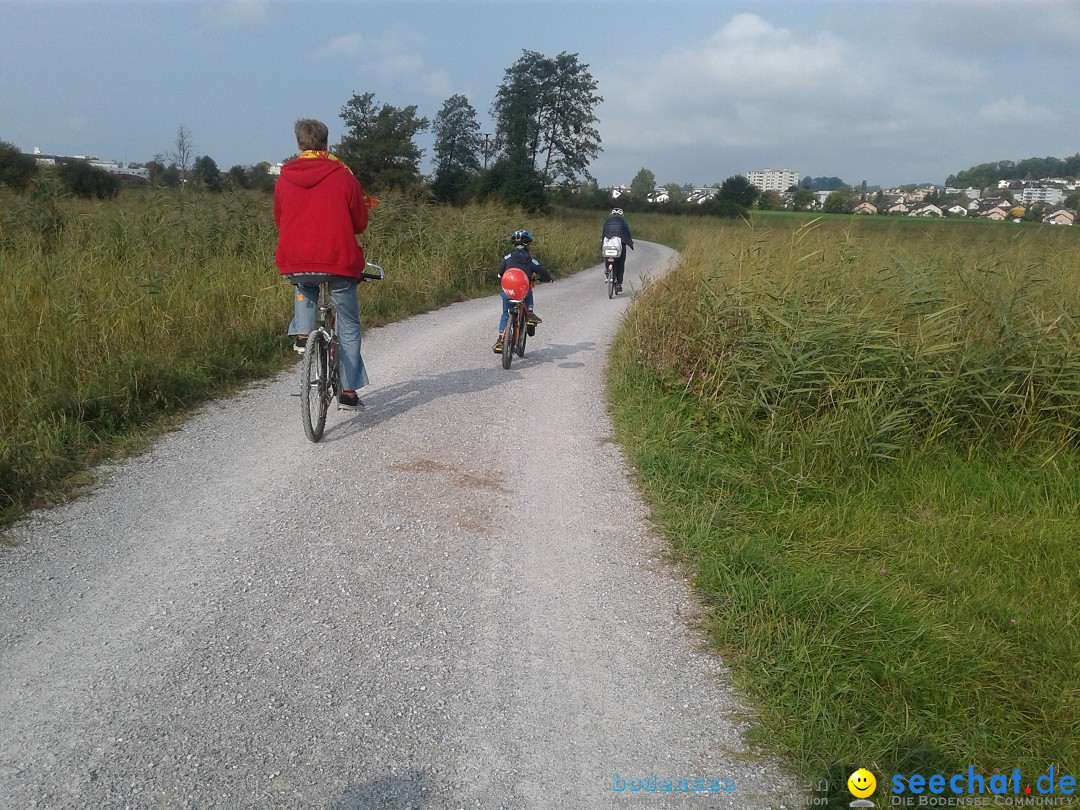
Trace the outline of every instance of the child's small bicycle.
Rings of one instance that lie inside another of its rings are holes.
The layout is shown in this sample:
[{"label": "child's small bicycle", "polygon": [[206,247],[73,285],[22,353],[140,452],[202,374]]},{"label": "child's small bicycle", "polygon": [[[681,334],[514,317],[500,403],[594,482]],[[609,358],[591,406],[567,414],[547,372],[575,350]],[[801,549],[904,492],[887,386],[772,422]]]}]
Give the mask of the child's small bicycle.
[{"label": "child's small bicycle", "polygon": [[508,299],[507,307],[509,316],[506,326],[500,338],[502,345],[502,368],[510,369],[514,352],[520,357],[524,356],[527,335],[531,334],[532,328],[528,323],[528,309],[525,305],[524,300],[534,285],[531,278],[524,271],[517,268],[509,268],[502,273],[501,286]]},{"label": "child's small bicycle", "polygon": [[[318,442],[322,437],[329,405],[341,394],[339,374],[339,343],[335,329],[336,315],[329,289],[329,282],[338,277],[331,275],[314,273],[310,274],[293,274],[289,280],[320,286],[318,313],[316,327],[309,333],[302,360],[300,386],[302,418],[306,435],[313,442]],[[360,280],[383,280],[385,273],[382,267],[367,262],[367,267],[375,269],[375,273],[363,272]]]}]

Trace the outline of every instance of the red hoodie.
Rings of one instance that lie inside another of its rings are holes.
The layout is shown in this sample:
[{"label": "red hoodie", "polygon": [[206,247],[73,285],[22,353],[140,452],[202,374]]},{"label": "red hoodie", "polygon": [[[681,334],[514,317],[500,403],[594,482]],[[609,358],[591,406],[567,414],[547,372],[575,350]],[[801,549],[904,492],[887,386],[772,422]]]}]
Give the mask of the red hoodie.
[{"label": "red hoodie", "polygon": [[274,190],[274,220],[280,232],[275,259],[281,275],[299,272],[317,272],[359,278],[365,267],[365,256],[355,237],[367,228],[368,212],[362,187],[346,166],[335,159],[320,156],[293,159],[284,165]]}]

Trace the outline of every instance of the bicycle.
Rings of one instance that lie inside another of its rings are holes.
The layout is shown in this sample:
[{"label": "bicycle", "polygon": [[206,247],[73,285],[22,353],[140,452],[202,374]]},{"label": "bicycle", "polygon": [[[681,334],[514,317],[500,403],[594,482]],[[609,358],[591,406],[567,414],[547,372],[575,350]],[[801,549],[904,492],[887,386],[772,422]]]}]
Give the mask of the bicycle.
[{"label": "bicycle", "polygon": [[502,291],[507,295],[509,317],[500,339],[502,346],[502,367],[508,370],[511,366],[514,352],[520,357],[524,356],[527,336],[534,334],[534,327],[528,323],[528,309],[523,302],[534,285],[532,279],[524,271],[517,268],[509,268],[503,272],[501,280]]},{"label": "bicycle", "polygon": [[[330,403],[340,395],[339,341],[336,332],[336,315],[328,284],[339,276],[317,273],[298,273],[288,277],[294,284],[298,281],[311,285],[317,284],[320,288],[318,313],[315,327],[308,335],[302,359],[300,387],[301,409],[305,433],[312,442],[318,442],[322,437]],[[360,281],[382,281],[386,273],[382,267],[369,262],[366,266],[375,269],[376,273],[362,272]]]},{"label": "bicycle", "polygon": [[605,280],[609,299],[613,298],[616,293],[616,264],[622,252],[622,239],[617,236],[603,238],[601,253],[605,260]]}]

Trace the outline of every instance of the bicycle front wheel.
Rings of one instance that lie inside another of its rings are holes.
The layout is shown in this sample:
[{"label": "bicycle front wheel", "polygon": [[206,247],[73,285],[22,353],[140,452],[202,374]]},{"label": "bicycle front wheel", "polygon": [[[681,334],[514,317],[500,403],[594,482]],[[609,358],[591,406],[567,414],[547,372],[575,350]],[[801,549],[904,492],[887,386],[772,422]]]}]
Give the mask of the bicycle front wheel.
[{"label": "bicycle front wheel", "polygon": [[305,433],[312,442],[318,442],[322,437],[332,392],[330,384],[329,348],[326,336],[322,331],[314,331],[309,336],[302,362],[301,377],[301,407]]},{"label": "bicycle front wheel", "polygon": [[516,336],[515,321],[511,320],[505,329],[502,344],[502,367],[508,370],[511,366]]},{"label": "bicycle front wheel", "polygon": [[525,347],[528,331],[524,316],[522,316],[518,324],[517,331],[517,340],[515,346],[515,351],[520,358],[524,356]]}]

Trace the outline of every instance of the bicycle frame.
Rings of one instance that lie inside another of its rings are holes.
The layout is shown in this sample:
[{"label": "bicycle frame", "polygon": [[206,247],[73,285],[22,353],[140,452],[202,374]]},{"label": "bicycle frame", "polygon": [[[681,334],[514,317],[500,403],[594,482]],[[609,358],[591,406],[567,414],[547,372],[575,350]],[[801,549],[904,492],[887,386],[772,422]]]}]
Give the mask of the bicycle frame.
[{"label": "bicycle frame", "polygon": [[[528,333],[527,317],[528,311],[523,299],[509,299],[507,304],[508,318],[506,326],[501,336],[503,348],[502,355],[502,365],[504,369],[509,369],[511,365],[513,354],[523,357]],[[536,285],[530,281],[530,291]]]},{"label": "bicycle frame", "polygon": [[[341,395],[339,344],[336,329],[336,313],[329,287],[331,276],[297,274],[289,278],[295,285],[305,281],[309,284],[317,283],[319,290],[319,303],[315,327],[309,332],[301,366],[301,406],[305,433],[312,442],[321,440],[330,403]],[[383,280],[385,273],[382,267],[368,263],[377,273],[362,273],[360,280]]]}]

